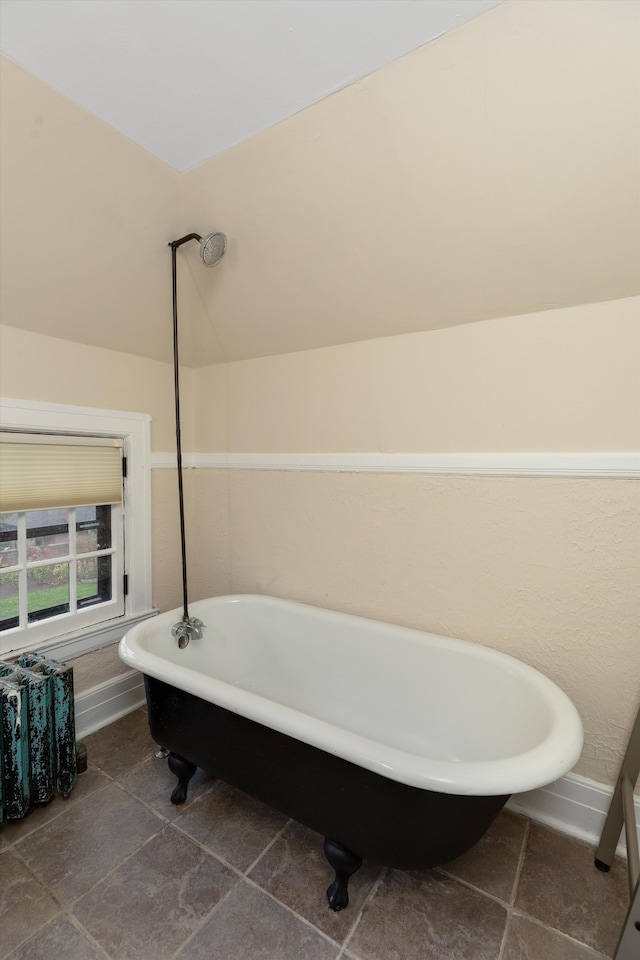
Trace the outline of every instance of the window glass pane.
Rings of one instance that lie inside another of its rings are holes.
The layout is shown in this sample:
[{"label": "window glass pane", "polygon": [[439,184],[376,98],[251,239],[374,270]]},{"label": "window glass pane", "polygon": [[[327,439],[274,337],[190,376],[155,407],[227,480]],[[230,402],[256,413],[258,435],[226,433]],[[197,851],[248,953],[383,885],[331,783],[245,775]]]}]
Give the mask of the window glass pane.
[{"label": "window glass pane", "polygon": [[17,538],[18,513],[5,513],[0,515],[0,567],[5,567],[17,565],[18,561]]},{"label": "window glass pane", "polygon": [[31,569],[27,572],[28,586],[28,618],[29,622],[64,613],[69,611],[69,563],[57,563]]},{"label": "window glass pane", "polygon": [[18,625],[19,608],[18,589],[19,574],[16,572],[7,574],[0,574],[0,629],[4,630],[9,629]]},{"label": "window glass pane", "polygon": [[106,557],[95,557],[82,559],[77,561],[77,588],[78,608],[84,608],[90,605],[111,600],[112,596],[112,559],[110,555]]},{"label": "window glass pane", "polygon": [[31,561],[54,558],[69,555],[68,509],[62,509],[30,511],[26,513],[27,537],[27,561]]},{"label": "window glass pane", "polygon": [[76,512],[76,548],[78,554],[111,548],[111,505],[104,506],[87,506],[78,508]]}]

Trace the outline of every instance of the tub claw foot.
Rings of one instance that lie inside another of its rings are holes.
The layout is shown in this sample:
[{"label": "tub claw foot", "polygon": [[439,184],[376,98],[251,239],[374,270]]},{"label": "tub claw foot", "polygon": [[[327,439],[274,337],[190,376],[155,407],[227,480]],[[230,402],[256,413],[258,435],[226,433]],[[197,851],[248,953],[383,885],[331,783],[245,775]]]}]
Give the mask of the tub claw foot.
[{"label": "tub claw foot", "polygon": [[327,898],[329,906],[334,912],[338,912],[348,905],[348,881],[337,877],[327,890]]},{"label": "tub claw foot", "polygon": [[336,912],[347,907],[349,901],[348,894],[348,882],[350,878],[362,865],[362,858],[348,850],[340,844],[329,839],[324,840],[324,850],[326,858],[336,874],[334,882],[330,885],[327,891],[327,897],[330,908]]},{"label": "tub claw foot", "polygon": [[184,803],[187,797],[188,785],[191,779],[197,771],[197,766],[188,761],[176,754],[171,752],[168,758],[168,766],[172,773],[178,778],[178,782],[171,795],[171,803],[175,805],[179,805]]}]

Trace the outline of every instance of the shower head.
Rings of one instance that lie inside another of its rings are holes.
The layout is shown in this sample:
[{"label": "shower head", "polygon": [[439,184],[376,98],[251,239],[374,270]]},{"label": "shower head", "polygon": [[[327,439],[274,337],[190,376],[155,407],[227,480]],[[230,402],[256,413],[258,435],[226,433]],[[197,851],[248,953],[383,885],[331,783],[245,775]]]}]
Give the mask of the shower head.
[{"label": "shower head", "polygon": [[222,232],[213,232],[203,237],[196,233],[191,233],[167,244],[172,248],[174,257],[176,251],[179,246],[192,240],[198,240],[200,247],[200,256],[205,266],[210,267],[216,266],[224,256],[227,248],[227,238]]},{"label": "shower head", "polygon": [[210,267],[217,265],[224,256],[227,248],[227,240],[225,235],[220,232],[212,232],[199,240],[200,248],[200,256],[205,266]]}]

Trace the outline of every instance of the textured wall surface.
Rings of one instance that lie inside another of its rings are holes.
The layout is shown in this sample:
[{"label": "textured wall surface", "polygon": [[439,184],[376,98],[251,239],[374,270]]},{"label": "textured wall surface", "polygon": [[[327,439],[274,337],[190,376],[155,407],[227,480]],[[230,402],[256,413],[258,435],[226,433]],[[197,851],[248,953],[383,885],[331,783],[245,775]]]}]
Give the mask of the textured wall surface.
[{"label": "textured wall surface", "polygon": [[[185,511],[188,596],[189,601],[230,592],[229,501],[229,474],[225,471],[196,470],[185,468],[183,475]],[[183,601],[177,470],[172,469],[157,469],[152,471],[152,497],[153,603],[162,611],[182,606]]]},{"label": "textured wall surface", "polygon": [[[153,470],[151,480],[152,502],[152,599],[153,605],[163,611],[182,605],[180,533],[178,503],[177,471],[173,470]],[[189,497],[189,490],[185,482],[185,502]]]},{"label": "textured wall surface", "polygon": [[230,535],[230,492],[231,478],[228,471],[187,470],[185,477],[188,493],[187,516],[187,541],[189,596],[193,600],[232,593],[230,559],[231,554]]},{"label": "textured wall surface", "polygon": [[[604,783],[612,783],[640,700],[640,659],[638,655],[640,611],[639,485],[635,481],[502,478],[457,478],[402,475],[339,474],[238,471],[230,476],[230,587],[233,592],[255,592],[296,599],[344,611],[476,641],[514,655],[540,669],[563,688],[576,704],[585,725],[586,747],[576,772]],[[202,471],[204,480],[214,491],[213,471]]]}]

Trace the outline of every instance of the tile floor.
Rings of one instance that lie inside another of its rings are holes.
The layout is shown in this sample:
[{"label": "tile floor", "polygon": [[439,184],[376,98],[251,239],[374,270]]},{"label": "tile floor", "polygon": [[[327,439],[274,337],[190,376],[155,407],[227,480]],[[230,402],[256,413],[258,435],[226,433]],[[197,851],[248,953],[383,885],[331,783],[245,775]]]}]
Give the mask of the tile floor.
[{"label": "tile floor", "polygon": [[332,878],[318,835],[198,771],[184,807],[172,807],[168,797],[175,781],[164,761],[155,760],[143,708],[85,739],[90,764],[67,801],[59,798],[20,821],[0,827],[0,960],[232,960],[601,960],[612,955],[628,904],[626,864],[617,861],[608,875],[593,867],[593,848],[508,812],[502,813],[484,839],[470,853],[441,869],[421,873],[386,870],[367,863],[351,880],[349,909],[335,915],[326,905],[324,891]]}]

